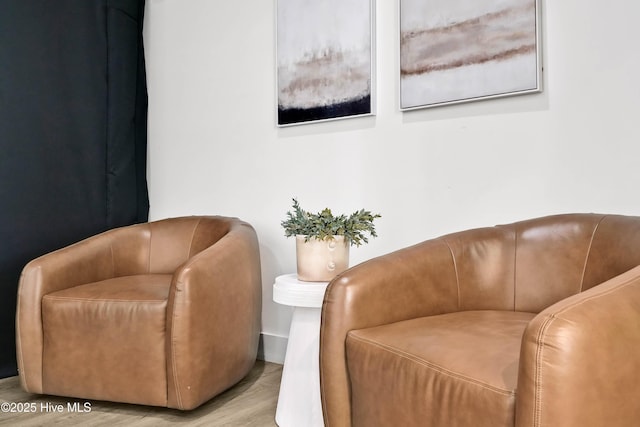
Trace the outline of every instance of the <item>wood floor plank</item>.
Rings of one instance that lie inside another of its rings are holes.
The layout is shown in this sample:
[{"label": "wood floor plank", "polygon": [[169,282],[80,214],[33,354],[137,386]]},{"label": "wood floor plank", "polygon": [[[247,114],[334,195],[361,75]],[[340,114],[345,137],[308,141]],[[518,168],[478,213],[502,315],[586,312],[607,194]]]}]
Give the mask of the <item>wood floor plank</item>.
[{"label": "wood floor plank", "polygon": [[[274,419],[283,365],[257,361],[252,370],[240,383],[193,411],[181,411],[172,409],[98,401],[90,401],[52,396],[44,396],[27,393],[22,390],[18,376],[0,380],[0,404],[27,404],[31,412],[6,412],[5,407],[0,414],[0,425],[5,426],[35,427],[44,426],[73,426],[80,425],[90,427],[153,427],[166,425],[181,424],[197,427],[201,426],[228,427],[269,427],[276,426]],[[90,412],[77,412],[75,408],[84,409],[84,402],[90,403]],[[59,414],[51,411],[61,405],[63,409]],[[77,408],[73,407],[74,402],[78,403]]]}]

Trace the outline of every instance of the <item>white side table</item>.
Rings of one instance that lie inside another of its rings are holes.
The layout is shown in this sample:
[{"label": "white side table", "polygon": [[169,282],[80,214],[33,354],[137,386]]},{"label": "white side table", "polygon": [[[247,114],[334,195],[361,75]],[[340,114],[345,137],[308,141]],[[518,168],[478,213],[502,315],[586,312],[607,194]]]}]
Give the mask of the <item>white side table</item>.
[{"label": "white side table", "polygon": [[284,364],[275,419],[279,427],[324,427],[320,395],[319,366],[319,339],[321,312],[324,295],[328,282],[306,282],[298,281],[296,273],[276,277],[273,287],[273,300],[278,303],[295,307],[292,318]]}]

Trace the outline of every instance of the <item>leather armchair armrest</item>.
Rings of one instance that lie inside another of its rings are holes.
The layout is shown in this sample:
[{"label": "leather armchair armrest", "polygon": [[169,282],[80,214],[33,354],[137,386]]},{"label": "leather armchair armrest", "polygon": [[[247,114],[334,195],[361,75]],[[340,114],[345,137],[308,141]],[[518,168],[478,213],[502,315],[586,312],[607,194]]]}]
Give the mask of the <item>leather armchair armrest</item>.
[{"label": "leather armchair armrest", "polygon": [[516,418],[516,426],[521,427],[555,425],[566,427],[613,426],[624,426],[635,425],[640,418],[640,406],[637,398],[640,393],[640,265],[606,282],[580,294],[565,299],[542,311],[528,326],[524,334],[520,360]]},{"label": "leather armchair armrest", "polygon": [[458,292],[455,268],[450,250],[442,239],[434,239],[371,260],[351,268],[334,279],[328,286],[323,303],[320,337],[320,376],[323,410],[326,426],[350,426],[350,388],[346,363],[345,342],[349,331],[415,318],[458,310]]},{"label": "leather armchair armrest", "polygon": [[[255,361],[260,329],[261,298],[262,288],[258,241],[254,229],[247,223],[235,221],[227,234],[214,244],[191,258],[175,272],[170,292],[167,310],[168,406],[180,409],[192,409],[240,379]],[[221,384],[222,390],[212,390],[210,384]],[[246,357],[237,357],[238,350]]]}]

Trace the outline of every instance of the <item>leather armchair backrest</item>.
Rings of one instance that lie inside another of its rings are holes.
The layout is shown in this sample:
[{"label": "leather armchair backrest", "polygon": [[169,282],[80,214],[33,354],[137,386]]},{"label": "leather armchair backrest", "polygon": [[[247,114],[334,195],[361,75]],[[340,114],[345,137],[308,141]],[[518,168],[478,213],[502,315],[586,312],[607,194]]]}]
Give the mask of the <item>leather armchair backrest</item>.
[{"label": "leather armchair backrest", "polygon": [[556,302],[581,291],[583,276],[591,245],[599,224],[605,217],[604,215],[568,215],[554,216],[521,222],[514,225],[516,243],[515,310],[533,312],[538,312]]},{"label": "leather armchair backrest", "polygon": [[114,277],[139,274],[173,274],[178,267],[194,255],[215,243],[229,231],[231,222],[229,218],[211,216],[205,217],[198,217],[192,216],[166,219],[148,223],[119,228],[103,234],[99,238],[108,239],[111,252],[110,260],[112,264],[113,271],[110,277]]},{"label": "leather armchair backrest", "polygon": [[140,274],[148,272],[149,258],[149,252],[150,232],[148,224],[139,224],[119,228],[95,237],[92,239],[109,239],[109,246],[111,253],[111,261],[113,265],[113,270],[109,277],[119,277]]},{"label": "leather armchair backrest", "polygon": [[450,249],[457,278],[458,294],[459,310],[498,309],[538,312],[556,302],[599,284],[640,264],[640,218],[615,215],[583,214],[569,214],[544,217],[501,226],[464,231],[440,237]]},{"label": "leather armchair backrest", "polygon": [[581,291],[589,289],[640,264],[640,217],[608,215],[599,224],[592,242],[583,278]]},{"label": "leather armchair backrest", "polygon": [[515,241],[513,230],[502,227],[491,227],[464,231],[440,237],[447,245],[451,253],[453,267],[457,282],[457,311],[468,310],[497,309],[504,309],[513,310],[514,301]]},{"label": "leather armchair backrest", "polygon": [[148,273],[171,274],[182,264],[194,255],[213,244],[228,232],[231,224],[230,220],[219,217],[181,217],[149,223],[148,268]]}]

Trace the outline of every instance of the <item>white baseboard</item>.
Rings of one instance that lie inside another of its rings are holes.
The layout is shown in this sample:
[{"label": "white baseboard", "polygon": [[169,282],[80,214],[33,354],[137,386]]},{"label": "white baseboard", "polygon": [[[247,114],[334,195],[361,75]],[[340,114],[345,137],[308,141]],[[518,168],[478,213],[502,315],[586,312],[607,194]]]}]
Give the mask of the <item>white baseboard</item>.
[{"label": "white baseboard", "polygon": [[269,362],[283,364],[285,357],[288,337],[266,333],[262,332],[260,338],[257,358]]}]

